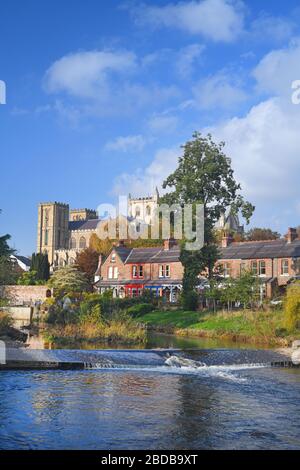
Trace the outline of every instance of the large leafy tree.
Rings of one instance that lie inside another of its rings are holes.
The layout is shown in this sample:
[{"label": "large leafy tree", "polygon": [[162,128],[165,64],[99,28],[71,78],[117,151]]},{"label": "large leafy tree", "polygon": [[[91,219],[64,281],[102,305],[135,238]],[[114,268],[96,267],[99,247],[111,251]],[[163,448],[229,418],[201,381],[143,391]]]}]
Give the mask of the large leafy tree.
[{"label": "large leafy tree", "polygon": [[82,272],[78,270],[76,266],[68,266],[59,269],[55,271],[50,280],[49,285],[54,288],[54,290],[58,295],[62,295],[75,292],[78,293],[83,291],[87,291],[90,289],[90,285],[86,275]]},{"label": "large leafy tree", "polygon": [[225,143],[216,144],[212,139],[212,135],[203,136],[200,132],[195,132],[192,139],[183,146],[183,154],[179,159],[178,168],[163,182],[163,187],[172,189],[163,198],[163,202],[170,204],[203,204],[205,221],[204,230],[204,246],[199,250],[190,251],[186,250],[186,240],[181,245],[181,258],[184,268],[183,291],[184,296],[194,289],[198,282],[198,275],[206,270],[210,279],[213,275],[214,267],[218,257],[218,248],[215,241],[214,228],[215,224],[225,210],[230,206],[233,213],[241,212],[243,217],[248,222],[254,210],[254,206],[245,200],[240,193],[241,185],[235,180],[230,158],[226,156],[223,150]]},{"label": "large leafy tree", "polygon": [[91,248],[86,248],[86,249],[77,254],[76,263],[77,267],[78,265],[79,270],[85,273],[90,282],[93,282],[94,276],[97,269],[99,259],[99,255],[97,251]]}]

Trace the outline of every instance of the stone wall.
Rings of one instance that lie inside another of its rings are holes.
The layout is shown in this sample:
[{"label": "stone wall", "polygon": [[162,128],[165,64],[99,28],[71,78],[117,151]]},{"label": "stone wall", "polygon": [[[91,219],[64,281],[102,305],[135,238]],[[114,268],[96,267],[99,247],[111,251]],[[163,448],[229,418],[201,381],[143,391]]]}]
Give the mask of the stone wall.
[{"label": "stone wall", "polygon": [[48,297],[52,297],[52,291],[46,286],[22,286],[17,285],[13,286],[0,286],[0,297],[4,297],[8,299],[10,304],[15,306],[22,305],[31,305],[38,301],[44,301]]}]

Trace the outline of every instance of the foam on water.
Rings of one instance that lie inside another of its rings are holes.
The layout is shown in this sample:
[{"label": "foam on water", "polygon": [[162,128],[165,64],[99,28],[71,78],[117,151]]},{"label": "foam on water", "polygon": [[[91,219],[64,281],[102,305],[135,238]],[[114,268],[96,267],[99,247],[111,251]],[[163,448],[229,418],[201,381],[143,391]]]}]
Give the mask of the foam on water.
[{"label": "foam on water", "polygon": [[248,382],[246,378],[235,374],[235,372],[250,369],[254,369],[267,367],[267,365],[258,363],[246,364],[216,365],[208,365],[202,362],[178,356],[173,355],[166,358],[163,366],[143,365],[135,365],[108,363],[86,363],[84,368],[95,370],[107,370],[111,369],[116,370],[138,370],[146,372],[151,372],[167,374],[189,374],[209,377],[213,377],[225,380],[228,380],[239,383],[243,383]]}]

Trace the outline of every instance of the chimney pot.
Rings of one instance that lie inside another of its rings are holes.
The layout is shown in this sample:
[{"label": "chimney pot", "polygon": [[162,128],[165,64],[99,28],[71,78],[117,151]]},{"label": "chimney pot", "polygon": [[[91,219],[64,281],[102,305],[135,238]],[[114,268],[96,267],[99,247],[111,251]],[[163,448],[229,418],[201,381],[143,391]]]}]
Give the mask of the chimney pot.
[{"label": "chimney pot", "polygon": [[222,248],[226,248],[227,247],[232,243],[233,239],[231,234],[228,234],[224,233],[222,239],[221,244]]},{"label": "chimney pot", "polygon": [[289,227],[288,230],[287,237],[287,241],[288,243],[292,243],[293,241],[297,239],[297,232],[296,228]]},{"label": "chimney pot", "polygon": [[164,250],[166,250],[166,251],[173,247],[175,244],[176,246],[176,240],[173,238],[168,239],[164,240]]}]

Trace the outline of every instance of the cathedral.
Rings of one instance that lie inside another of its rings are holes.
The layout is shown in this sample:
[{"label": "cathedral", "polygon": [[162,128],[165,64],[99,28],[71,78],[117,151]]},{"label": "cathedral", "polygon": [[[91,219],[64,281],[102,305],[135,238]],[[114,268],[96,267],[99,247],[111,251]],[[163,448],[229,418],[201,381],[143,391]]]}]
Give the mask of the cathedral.
[{"label": "cathedral", "polygon": [[[37,253],[47,253],[50,264],[52,268],[61,267],[75,263],[77,253],[90,246],[90,237],[96,233],[99,222],[107,219],[100,218],[95,210],[89,209],[70,209],[68,204],[56,202],[48,202],[44,203],[40,203],[38,209]],[[127,221],[136,221],[138,225],[148,227],[151,223],[152,218],[159,204],[159,193],[156,187],[155,193],[147,197],[132,197],[130,193],[127,199]],[[216,229],[225,232],[232,232],[243,233],[243,228],[239,223],[238,215],[233,215],[229,209],[220,219],[216,225]]]},{"label": "cathedral", "polygon": [[[98,223],[102,220],[95,210],[87,209],[70,209],[68,204],[56,202],[39,203],[38,213],[37,253],[47,253],[50,264],[53,268],[60,267],[75,263],[77,253],[88,247],[92,234],[96,233]],[[154,212],[158,206],[159,194],[157,188],[155,194],[147,197],[134,198],[129,194],[127,211],[129,220],[136,219],[146,224],[150,224]]]}]

